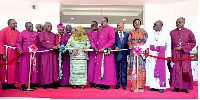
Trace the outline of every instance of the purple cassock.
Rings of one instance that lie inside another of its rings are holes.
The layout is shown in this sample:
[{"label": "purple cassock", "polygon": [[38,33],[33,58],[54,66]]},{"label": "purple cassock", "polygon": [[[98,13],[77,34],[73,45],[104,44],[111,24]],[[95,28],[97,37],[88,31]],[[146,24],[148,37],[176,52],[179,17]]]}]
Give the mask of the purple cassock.
[{"label": "purple cassock", "polygon": [[[190,52],[196,45],[196,40],[194,34],[189,29],[183,28],[180,31],[178,28],[171,31],[170,34],[172,38],[172,58],[175,59],[181,59],[190,57],[189,51]],[[173,61],[174,63],[173,68],[170,69],[170,85],[173,87],[183,89],[193,89],[193,79],[191,65],[191,60],[186,60],[182,61]],[[176,45],[182,45],[180,46],[184,49],[183,50],[177,51],[173,49],[176,47],[178,46]]]},{"label": "purple cassock", "polygon": [[[49,84],[54,82],[58,82],[59,80],[59,69],[58,58],[56,54],[56,51],[54,50],[50,50],[52,51],[48,51],[42,52],[40,54],[40,84],[43,85]],[[39,42],[41,46],[40,45],[40,50],[42,51],[46,50],[53,49],[54,46],[59,45],[59,39],[58,35],[51,32],[45,31],[45,30],[39,33]]]},{"label": "purple cassock", "polygon": [[[29,46],[33,44],[34,45],[38,48],[39,39],[38,37],[38,33],[34,31],[33,32],[27,31],[29,30],[25,30],[21,32],[18,36],[16,45],[18,52],[25,51],[27,51]],[[27,52],[24,54],[20,55],[19,69],[18,74],[18,82],[21,84],[27,84],[29,79],[29,74],[30,54],[31,53]],[[40,54],[36,53],[36,70],[31,69],[31,81],[29,82],[34,83],[38,83],[39,81],[39,55]]]},{"label": "purple cassock", "polygon": [[[97,56],[96,52],[91,51],[88,53],[89,59],[87,63],[87,82],[94,83],[94,75],[96,63],[96,54]],[[99,31],[91,30],[87,32],[87,34],[89,38],[91,45],[91,49],[97,48],[97,44]]]},{"label": "purple cassock", "polygon": [[[70,69],[70,58],[69,53],[67,50],[62,56],[62,63],[63,67],[62,70],[63,77],[61,83],[61,85],[69,85],[69,81]],[[68,40],[72,34],[73,33],[65,33],[61,38],[60,44],[66,46],[66,45],[68,41]]]},{"label": "purple cassock", "polygon": [[[103,53],[99,52],[97,53],[96,64],[94,79],[94,83],[96,84],[107,85],[116,85],[117,83],[116,72],[114,56],[114,54],[112,51],[109,55],[105,55],[104,58],[104,78],[105,78],[104,80],[100,79],[101,75],[101,65],[102,61]],[[115,32],[114,28],[110,27],[112,26],[107,25],[106,27],[101,29],[99,32],[98,41],[98,45],[97,49],[100,50],[101,48],[105,48],[104,49],[111,47],[109,48],[113,49],[113,46],[115,42]]]}]

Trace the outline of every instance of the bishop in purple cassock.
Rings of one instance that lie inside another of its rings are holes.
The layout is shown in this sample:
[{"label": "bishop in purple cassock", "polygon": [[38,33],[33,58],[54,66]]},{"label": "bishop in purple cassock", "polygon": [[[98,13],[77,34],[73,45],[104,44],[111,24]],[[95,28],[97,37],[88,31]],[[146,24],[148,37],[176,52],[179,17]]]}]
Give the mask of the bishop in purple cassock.
[{"label": "bishop in purple cassock", "polygon": [[[19,53],[21,53],[20,58],[19,66],[18,77],[18,81],[21,85],[21,90],[25,89],[25,84],[27,84],[29,79],[29,74],[30,58],[30,54],[31,53],[27,52],[24,54],[23,55],[23,51],[27,51],[29,46],[31,45],[35,45],[38,49],[38,44],[39,40],[38,37],[38,33],[34,31],[33,30],[33,24],[30,22],[26,22],[25,24],[26,30],[22,31],[18,36],[16,46]],[[36,67],[35,65],[34,70],[32,66],[31,73],[31,78],[30,83],[38,83],[39,81],[39,56],[37,52],[35,57],[36,59]],[[31,87],[36,86],[33,84],[31,84]]]},{"label": "bishop in purple cassock", "polygon": [[[171,31],[170,34],[172,38],[172,58],[175,59],[181,59],[190,57],[189,51],[190,52],[196,45],[196,40],[194,35],[190,29],[184,28],[185,22],[185,18],[182,17],[177,19],[176,24],[177,28]],[[187,89],[193,89],[193,79],[191,65],[191,60],[189,59],[190,60],[177,61],[173,61],[174,65],[173,66],[170,70],[170,85],[175,88],[174,89],[173,92],[177,92],[181,90],[183,92],[187,93],[191,92]]]},{"label": "bishop in purple cassock", "polygon": [[[94,75],[96,64],[96,57],[97,55],[95,51],[91,51],[88,53],[89,59],[87,65],[87,83],[88,81],[91,86],[91,88],[95,88],[94,79]],[[98,27],[98,23],[96,21],[92,21],[91,28],[93,29],[89,31],[88,30],[87,34],[89,38],[91,45],[91,49],[97,49],[98,33],[99,35]]]},{"label": "bishop in purple cassock", "polygon": [[[108,25],[108,18],[104,17],[101,21],[102,28],[99,32],[98,41],[98,45],[97,49],[100,51],[97,53],[96,64],[94,79],[94,83],[96,84],[100,84],[102,90],[106,90],[110,88],[110,85],[114,85],[117,84],[116,72],[114,56],[114,54],[112,51],[109,55],[105,55],[104,58],[104,79],[101,79],[101,68],[103,55],[104,49],[110,48],[113,49],[113,46],[115,42],[115,32],[114,28]],[[97,88],[99,88],[98,86]]]},{"label": "bishop in purple cassock", "polygon": [[[62,67],[63,65],[62,71],[63,77],[61,83],[61,85],[64,85],[68,87],[69,86],[69,82],[70,68],[70,58],[69,53],[67,50],[62,56]],[[66,32],[61,38],[60,44],[64,46],[66,46],[68,41],[68,40],[73,33],[71,33],[72,29],[71,25],[67,25],[65,31],[66,29]]]},{"label": "bishop in purple cassock", "polygon": [[[52,83],[53,83],[53,86],[51,86],[55,89],[57,89],[57,82],[59,82],[59,69],[58,60],[55,49],[59,49],[59,39],[58,35],[51,32],[52,26],[53,25],[49,22],[46,22],[44,26],[44,31],[40,32],[39,35],[39,42],[41,46],[40,50],[42,51],[46,50],[51,50],[50,51],[41,52],[40,57],[40,83],[42,86],[43,84],[45,89],[48,89],[48,85]],[[54,49],[52,50],[49,49]]]}]

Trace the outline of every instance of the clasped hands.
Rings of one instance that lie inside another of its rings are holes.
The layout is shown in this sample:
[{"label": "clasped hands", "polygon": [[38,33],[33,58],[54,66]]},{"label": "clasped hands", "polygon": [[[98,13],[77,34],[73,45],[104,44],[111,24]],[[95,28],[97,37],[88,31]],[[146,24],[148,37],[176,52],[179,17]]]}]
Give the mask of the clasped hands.
[{"label": "clasped hands", "polygon": [[[72,51],[75,53],[79,52],[78,51],[78,49],[73,49]],[[82,49],[82,51],[84,51],[88,49],[84,46]]]}]

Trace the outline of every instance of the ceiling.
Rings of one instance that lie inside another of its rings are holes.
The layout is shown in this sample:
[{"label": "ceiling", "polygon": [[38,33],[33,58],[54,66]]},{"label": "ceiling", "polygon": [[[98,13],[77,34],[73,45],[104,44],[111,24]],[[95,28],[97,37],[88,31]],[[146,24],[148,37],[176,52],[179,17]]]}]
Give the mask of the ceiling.
[{"label": "ceiling", "polygon": [[[59,2],[61,3],[60,20],[61,23],[70,24],[90,24],[92,20],[93,21],[97,21],[99,24],[101,21],[102,17],[108,17],[109,21],[108,20],[109,24],[116,24],[119,22],[123,22],[126,24],[132,24],[132,21],[137,18],[141,20],[143,24],[143,5],[146,4],[166,4],[175,3],[183,1],[188,1],[186,0],[29,0],[27,1],[38,2]],[[73,18],[75,19],[70,19]],[[122,20],[125,19],[127,20]]]},{"label": "ceiling", "polygon": [[[96,21],[100,23],[101,19],[104,17],[108,17],[109,21],[109,24],[115,24],[119,22],[123,22],[127,24],[132,24],[132,21],[136,18],[143,19],[143,7],[141,6],[132,6],[108,5],[62,5],[61,8],[61,21],[62,23],[77,24],[87,24],[92,22],[90,21]],[[73,18],[75,19],[70,19]]]},{"label": "ceiling", "polygon": [[28,0],[26,1],[41,2],[59,2],[64,5],[137,5],[152,4],[166,4],[175,3],[183,1],[188,1],[186,0]]}]

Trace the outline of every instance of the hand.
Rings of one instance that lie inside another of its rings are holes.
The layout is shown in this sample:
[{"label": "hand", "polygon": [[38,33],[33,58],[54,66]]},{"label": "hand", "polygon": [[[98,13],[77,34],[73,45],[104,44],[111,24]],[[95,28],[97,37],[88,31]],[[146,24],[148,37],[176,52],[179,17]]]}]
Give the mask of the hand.
[{"label": "hand", "polygon": [[78,51],[78,49],[73,49],[73,53],[77,53]]},{"label": "hand", "polygon": [[3,60],[6,61],[7,61],[7,56],[5,55],[3,55]]},{"label": "hand", "polygon": [[99,50],[95,47],[94,50],[97,51]]},{"label": "hand", "polygon": [[128,59],[130,59],[130,55],[126,55],[128,56]]},{"label": "hand", "polygon": [[84,51],[88,49],[84,46],[82,49]]},{"label": "hand", "polygon": [[173,48],[178,51],[182,50],[183,48],[180,46],[178,47]]},{"label": "hand", "polygon": [[133,47],[130,43],[129,48],[131,51],[133,48]]},{"label": "hand", "polygon": [[59,46],[54,46],[53,48],[54,50],[59,48],[57,47]]},{"label": "hand", "polygon": [[60,48],[60,45],[57,45],[58,49]]},{"label": "hand", "polygon": [[104,48],[102,48],[98,51],[104,53]]},{"label": "hand", "polygon": [[[148,54],[149,54],[149,49],[145,50],[145,53]],[[146,58],[149,56],[145,55],[145,59]]]},{"label": "hand", "polygon": [[24,54],[23,51],[20,51],[19,54]]},{"label": "hand", "polygon": [[116,48],[114,49],[118,51],[117,52],[120,50],[117,46]]}]

